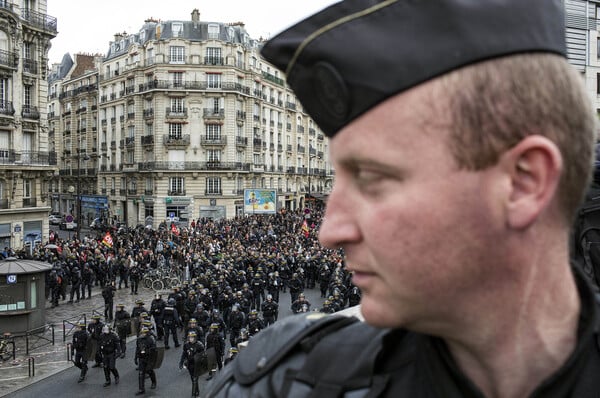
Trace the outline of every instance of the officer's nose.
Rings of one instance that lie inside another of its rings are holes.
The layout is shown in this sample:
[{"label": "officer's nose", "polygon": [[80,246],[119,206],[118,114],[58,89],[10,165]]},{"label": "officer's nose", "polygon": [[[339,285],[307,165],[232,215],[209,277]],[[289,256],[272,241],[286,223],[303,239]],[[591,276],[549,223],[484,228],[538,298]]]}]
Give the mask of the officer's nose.
[{"label": "officer's nose", "polygon": [[349,197],[346,193],[342,184],[336,183],[328,199],[325,214],[319,232],[319,240],[323,246],[333,249],[337,249],[342,247],[347,244],[355,242],[360,239],[360,233],[353,216],[352,209],[352,205]]}]

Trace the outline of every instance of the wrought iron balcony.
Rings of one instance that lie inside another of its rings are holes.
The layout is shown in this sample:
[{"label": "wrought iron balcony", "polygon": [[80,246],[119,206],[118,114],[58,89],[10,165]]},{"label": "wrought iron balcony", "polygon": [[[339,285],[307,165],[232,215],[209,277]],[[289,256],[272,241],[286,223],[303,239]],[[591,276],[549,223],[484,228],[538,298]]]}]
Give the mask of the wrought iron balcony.
[{"label": "wrought iron balcony", "polygon": [[201,137],[201,145],[204,146],[223,146],[227,144],[227,138],[226,136],[214,137],[208,137],[205,136]]},{"label": "wrought iron balcony", "polygon": [[167,107],[166,110],[166,117],[173,118],[182,118],[187,117],[187,108],[175,107]]},{"label": "wrought iron balcony", "polygon": [[57,22],[56,18],[49,15],[37,12],[27,9],[23,9],[21,15],[22,18],[30,24],[36,27],[55,35],[57,34]]},{"label": "wrought iron balcony", "polygon": [[0,101],[0,115],[4,115],[13,116],[15,112],[12,102],[8,101]]},{"label": "wrought iron balcony", "polygon": [[163,144],[169,146],[188,146],[190,143],[190,136],[191,135],[187,134],[186,135],[178,136],[174,136],[164,135],[163,138]]},{"label": "wrought iron balcony", "polygon": [[154,136],[152,135],[146,135],[141,137],[141,145],[153,145],[154,143]]},{"label": "wrought iron balcony", "polygon": [[16,68],[18,63],[18,58],[16,53],[4,50],[0,50],[0,65],[3,65],[12,68]]},{"label": "wrought iron balcony", "polygon": [[36,120],[40,119],[40,114],[38,108],[34,106],[23,106],[22,109],[22,117],[30,119],[34,119]]},{"label": "wrought iron balcony", "polygon": [[246,137],[236,136],[236,145],[239,146],[247,146],[248,144],[248,138]]},{"label": "wrought iron balcony", "polygon": [[225,111],[224,109],[204,108],[203,111],[203,116],[206,118],[216,118],[221,119],[225,117]]}]

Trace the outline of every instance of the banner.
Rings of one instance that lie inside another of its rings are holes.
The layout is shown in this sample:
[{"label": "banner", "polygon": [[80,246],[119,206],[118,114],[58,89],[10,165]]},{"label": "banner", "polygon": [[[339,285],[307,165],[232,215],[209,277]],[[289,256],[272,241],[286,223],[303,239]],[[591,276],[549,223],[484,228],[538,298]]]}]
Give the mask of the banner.
[{"label": "banner", "polygon": [[109,232],[107,232],[102,241],[103,242],[101,243],[110,248],[112,248],[113,244],[113,241],[111,236]]},{"label": "banner", "polygon": [[244,214],[276,214],[276,190],[268,189],[244,189]]},{"label": "banner", "polygon": [[308,238],[310,233],[310,229],[307,223],[307,220],[305,219],[302,224],[302,225],[301,229],[305,237]]}]

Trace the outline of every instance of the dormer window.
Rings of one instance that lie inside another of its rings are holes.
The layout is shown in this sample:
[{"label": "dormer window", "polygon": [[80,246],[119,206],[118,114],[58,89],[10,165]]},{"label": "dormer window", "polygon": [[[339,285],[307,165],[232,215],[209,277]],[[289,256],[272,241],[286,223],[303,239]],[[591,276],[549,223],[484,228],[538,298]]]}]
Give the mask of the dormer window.
[{"label": "dormer window", "polygon": [[173,22],[171,26],[172,32],[172,36],[175,37],[181,37],[183,34],[183,24],[180,22]]},{"label": "dormer window", "polygon": [[217,24],[209,24],[208,27],[208,38],[211,39],[218,39],[219,37],[220,30],[220,26]]}]

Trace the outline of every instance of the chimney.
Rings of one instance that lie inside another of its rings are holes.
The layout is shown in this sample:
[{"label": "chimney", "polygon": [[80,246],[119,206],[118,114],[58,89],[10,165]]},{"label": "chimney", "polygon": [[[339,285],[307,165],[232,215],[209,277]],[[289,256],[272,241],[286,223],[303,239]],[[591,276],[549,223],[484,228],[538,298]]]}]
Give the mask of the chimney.
[{"label": "chimney", "polygon": [[198,9],[194,9],[191,14],[192,21],[195,22],[199,22],[200,18],[200,14]]},{"label": "chimney", "polygon": [[122,39],[122,35],[121,33],[117,33],[115,34],[114,35],[114,41],[116,42],[120,41],[121,37]]}]

